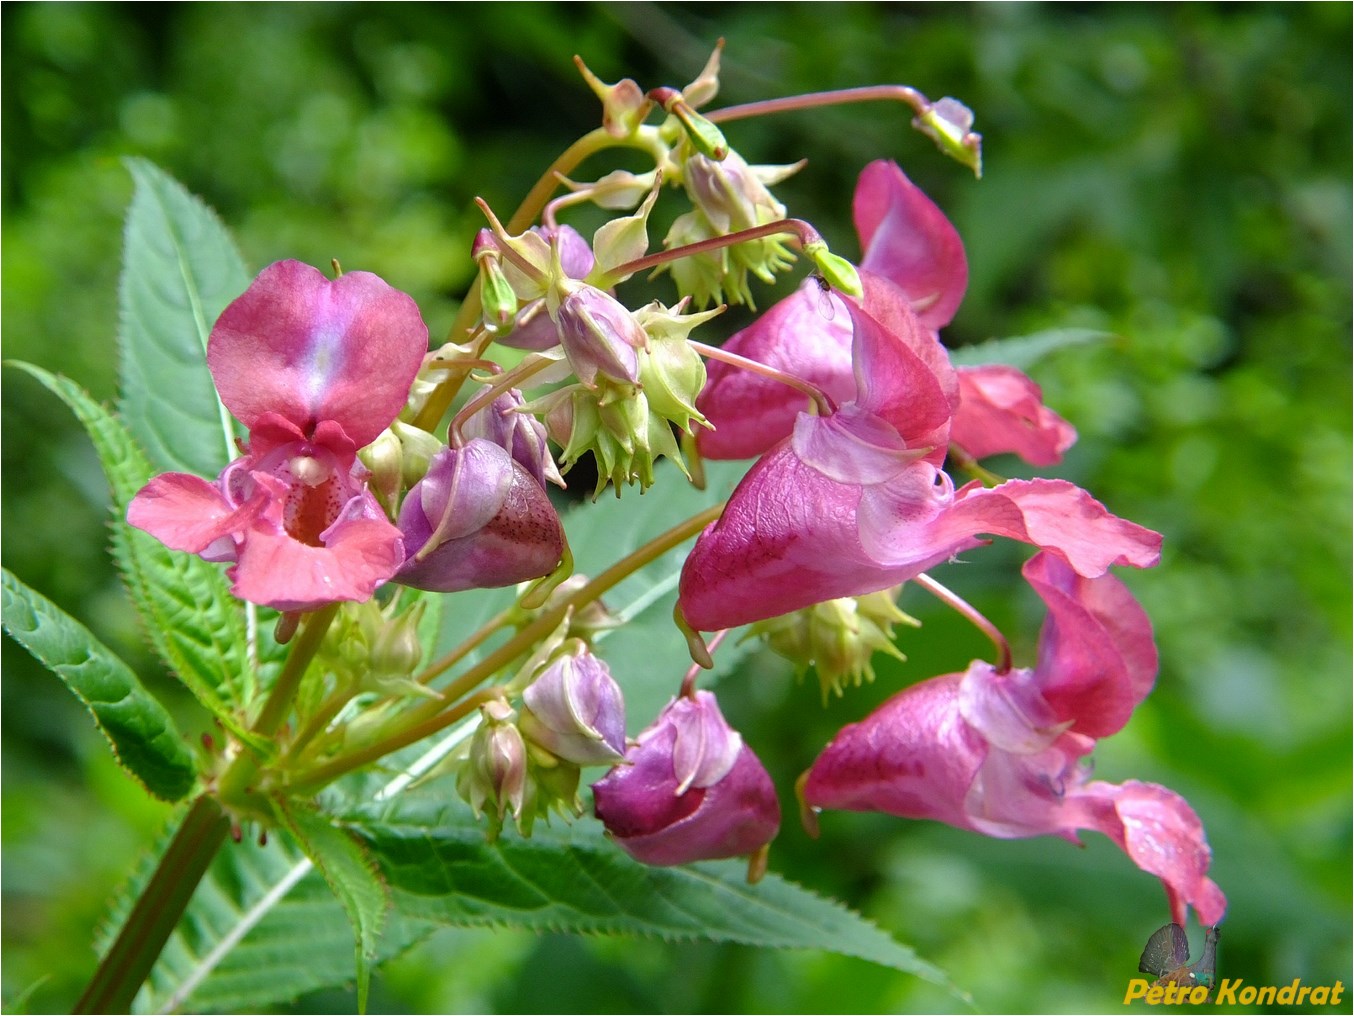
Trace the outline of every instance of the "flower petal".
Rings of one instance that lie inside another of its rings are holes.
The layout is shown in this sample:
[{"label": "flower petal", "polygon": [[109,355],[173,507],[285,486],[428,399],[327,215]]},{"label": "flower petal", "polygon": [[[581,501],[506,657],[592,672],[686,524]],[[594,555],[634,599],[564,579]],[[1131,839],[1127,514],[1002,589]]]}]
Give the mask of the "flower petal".
[{"label": "flower petal", "polygon": [[1152,688],[1159,663],[1152,628],[1146,613],[1123,584],[1111,574],[1092,579],[1081,577],[1059,557],[1041,552],[1025,564],[1023,573],[1050,610],[1042,631],[1036,673],[1043,697],[1057,716],[1073,722],[1072,730],[1098,739],[1120,730]]},{"label": "flower petal", "polygon": [[968,267],[961,239],[944,214],[892,161],[871,162],[861,173],[854,196],[853,217],[864,251],[861,268],[884,276],[904,290],[924,327],[937,330],[950,321],[963,298],[968,279]]},{"label": "flower petal", "polygon": [[[840,298],[822,293],[814,279],[808,279],[792,294],[774,305],[747,327],[732,335],[723,345],[726,350],[796,376],[819,388],[839,405],[851,399],[856,391],[851,369],[852,322]],[[697,432],[697,446],[702,456],[713,459],[752,458],[765,452],[791,433],[797,415],[809,408],[808,396],[779,382],[714,359],[707,364],[707,381],[695,406],[716,428]]]},{"label": "flower petal", "polygon": [[216,485],[196,476],[180,473],[166,473],[155,477],[134,496],[127,509],[127,523],[147,532],[172,549],[201,554],[214,542],[243,531],[265,510],[268,500],[266,495],[257,496],[234,509]]},{"label": "flower petal", "polygon": [[977,534],[991,534],[1026,542],[1056,553],[1080,575],[1096,578],[1113,565],[1149,567],[1159,562],[1161,535],[1111,514],[1085,491],[1064,480],[1012,480],[989,489],[975,482],[964,487],[928,521],[917,506],[914,487],[894,482],[867,488],[860,502],[860,540],[867,555],[882,567],[899,568],[912,564],[919,571],[978,543]]},{"label": "flower petal", "polygon": [[815,760],[804,787],[804,800],[810,807],[862,811],[877,811],[901,817],[932,819],[965,829],[970,825],[963,806],[977,771],[988,753],[989,745],[961,716],[959,687],[962,675],[950,674],[919,682],[892,697],[862,721],[845,726]]},{"label": "flower petal", "polygon": [[307,610],[336,601],[366,601],[377,587],[392,577],[405,558],[400,531],[388,521],[372,495],[366,492],[347,503],[338,519],[321,536],[322,546],[313,546],[290,537],[278,522],[264,516],[248,530],[240,547],[238,564],[229,572],[234,583],[233,594],[242,599],[280,610]]},{"label": "flower petal", "polygon": [[1079,789],[1070,803],[1085,812],[1079,824],[1100,831],[1116,842],[1141,869],[1160,878],[1166,891],[1174,923],[1185,926],[1188,906],[1194,906],[1203,925],[1219,924],[1226,912],[1226,896],[1206,874],[1212,857],[1200,818],[1181,796],[1162,786],[1130,780],[1120,786],[1098,781]]},{"label": "flower petal", "polygon": [[428,345],[428,334],[414,301],[371,273],[351,271],[334,280],[297,261],[281,261],[264,269],[241,297],[229,305],[216,322],[208,342],[208,363],[223,403],[248,429],[266,412],[280,414],[308,435],[320,421],[335,421],[359,448],[373,440],[403,407]]},{"label": "flower petal", "polygon": [[951,428],[950,439],[976,460],[1002,453],[1015,453],[1031,465],[1047,466],[1060,462],[1063,454],[1076,440],[1076,429],[1042,403],[1042,394],[1038,385],[1017,369],[1000,364],[958,369],[961,402]]}]

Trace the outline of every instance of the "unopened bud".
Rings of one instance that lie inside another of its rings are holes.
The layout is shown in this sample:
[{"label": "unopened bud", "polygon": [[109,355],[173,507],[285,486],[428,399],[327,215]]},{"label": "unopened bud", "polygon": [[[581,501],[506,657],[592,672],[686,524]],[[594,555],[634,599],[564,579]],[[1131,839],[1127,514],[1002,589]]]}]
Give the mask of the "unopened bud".
[{"label": "unopened bud", "polygon": [[520,723],[524,736],[564,760],[579,765],[611,765],[621,760],[625,749],[625,720],[623,694],[605,664],[577,641],[573,647],[549,663],[522,695],[525,706]]},{"label": "unopened bud", "polygon": [[480,290],[485,322],[494,329],[503,329],[513,321],[518,309],[518,299],[500,264],[498,255],[487,255],[479,259]]},{"label": "unopened bud", "polygon": [[401,477],[405,487],[412,487],[420,481],[426,473],[433,457],[445,449],[445,445],[429,432],[397,419],[391,425],[391,430],[400,441],[401,449]]},{"label": "unopened bud", "polygon": [[531,812],[527,808],[527,750],[520,732],[515,724],[516,714],[506,702],[495,700],[481,706],[482,721],[471,740],[467,757],[457,776],[457,791],[470,805],[477,818],[487,810],[490,815],[490,839],[496,838],[506,813],[511,812],[520,827],[525,818],[529,825]]},{"label": "unopened bud", "polygon": [[857,269],[847,260],[830,252],[825,243],[810,243],[804,246],[804,254],[813,261],[822,277],[834,288],[858,299],[863,298],[863,289]]},{"label": "unopened bud", "polygon": [[579,380],[586,385],[594,387],[599,374],[613,381],[638,382],[638,368],[636,351],[647,344],[646,335],[629,311],[614,297],[592,286],[574,284],[567,287],[555,317],[564,350]]},{"label": "unopened bud", "polygon": [[960,101],[949,97],[945,97],[931,105],[913,120],[914,127],[934,140],[941,151],[972,169],[976,177],[982,177],[981,145],[981,135],[971,131],[974,118],[972,111]]},{"label": "unopened bud", "polygon": [[627,78],[611,85],[602,82],[584,63],[580,57],[575,56],[574,61],[585,81],[603,103],[603,128],[611,137],[624,138],[633,134],[643,122],[652,107],[652,101],[647,98],[636,82]]},{"label": "unopened bud", "polygon": [[402,443],[396,434],[388,427],[373,442],[359,451],[358,456],[371,473],[369,483],[382,507],[393,516],[402,482]]}]

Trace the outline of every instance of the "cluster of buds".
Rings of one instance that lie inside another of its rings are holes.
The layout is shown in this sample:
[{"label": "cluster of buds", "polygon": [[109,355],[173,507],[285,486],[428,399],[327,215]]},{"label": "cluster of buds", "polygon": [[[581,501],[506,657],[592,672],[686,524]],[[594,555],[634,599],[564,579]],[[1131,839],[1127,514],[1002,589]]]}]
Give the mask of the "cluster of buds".
[{"label": "cluster of buds", "polygon": [[902,662],[907,659],[894,643],[894,626],[899,623],[918,628],[921,623],[896,606],[897,588],[857,596],[835,598],[786,614],[756,622],[749,627],[749,634],[761,636],[769,648],[795,665],[801,678],[809,666],[813,666],[821,686],[824,705],[831,693],[841,698],[847,683],[858,686],[875,678],[871,660],[876,652],[882,652]]},{"label": "cluster of buds", "polygon": [[494,699],[481,707],[481,723],[458,760],[457,790],[470,804],[476,815],[488,812],[491,836],[496,836],[509,813],[520,833],[528,836],[535,820],[556,811],[570,817],[583,812],[578,793],[582,766],[615,764],[625,755],[625,722],[623,694],[605,664],[579,640],[566,640],[543,665],[527,664],[536,674],[521,694],[521,709],[516,709],[504,699]]}]

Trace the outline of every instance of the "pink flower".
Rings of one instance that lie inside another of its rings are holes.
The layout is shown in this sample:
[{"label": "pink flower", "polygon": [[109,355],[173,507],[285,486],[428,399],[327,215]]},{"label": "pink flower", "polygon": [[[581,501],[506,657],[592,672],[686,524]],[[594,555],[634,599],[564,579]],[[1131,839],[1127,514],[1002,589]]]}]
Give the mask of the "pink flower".
[{"label": "pink flower", "polygon": [[1082,576],[1096,577],[1115,564],[1148,567],[1159,559],[1160,535],[1114,516],[1082,490],[1061,480],[1012,480],[988,490],[975,482],[957,491],[940,468],[952,423],[948,362],[937,362],[934,335],[924,330],[896,289],[864,275],[865,307],[844,303],[854,327],[855,398],[829,416],[798,415],[792,434],[755,463],[731,497],[722,516],[700,535],[682,570],[679,605],[686,619],[697,630],[717,630],[783,614],[827,599],[864,594],[894,586],[980,543],[983,532],[1019,540],[1054,552]]},{"label": "pink flower", "polygon": [[1225,896],[1206,875],[1211,856],[1198,817],[1181,797],[1162,787],[1131,781],[1120,786],[1087,780],[1081,761],[1093,749],[1096,739],[1119,731],[1152,687],[1158,662],[1149,621],[1129,592],[1115,577],[1083,578],[1055,556],[1042,552],[1027,563],[1023,572],[1049,608],[1035,668],[999,673],[989,664],[976,660],[967,671],[926,680],[894,696],[865,720],[845,727],[813,764],[804,787],[804,800],[810,807],[883,812],[902,817],[931,819],[1000,838],[1054,835],[1076,842],[1079,829],[1095,829],[1112,838],[1140,867],[1163,880],[1175,922],[1185,924],[1185,905],[1195,906],[1203,923],[1217,924],[1226,908]]},{"label": "pink flower", "polygon": [[[875,161],[862,171],[855,194],[852,212],[864,252],[861,273],[898,288],[924,332],[933,333],[951,321],[967,287],[968,269],[960,237],[938,207],[891,162]],[[852,397],[851,324],[843,300],[834,294],[824,294],[812,279],[724,344],[728,350],[807,380],[839,403]],[[953,393],[954,442],[975,458],[1012,451],[1036,465],[1054,464],[1075,439],[1074,429],[1040,402],[1039,388],[1014,367],[959,368]],[[715,426],[698,434],[699,452],[709,459],[746,458],[762,454],[791,432],[796,415],[807,407],[803,395],[773,380],[715,361],[697,406]]]},{"label": "pink flower", "polygon": [[622,763],[593,786],[595,812],[613,838],[626,852],[645,864],[665,866],[751,854],[769,842],[778,832],[780,811],[773,784],[759,760],[724,719],[712,694],[698,690],[692,699],[684,696],[672,700],[652,725],[642,732]]},{"label": "pink flower", "polygon": [[413,300],[370,273],[352,272],[330,281],[314,268],[286,260],[264,268],[246,292],[224,310],[209,336],[207,361],[223,404],[250,432],[241,457],[231,462],[214,482],[178,472],[154,477],[130,502],[126,519],[172,548],[234,564],[229,573],[237,597],[281,610],[307,610],[331,601],[368,599],[404,562],[402,539],[366,487],[367,471],[356,458],[357,450],[377,437],[401,410],[427,347],[428,334]]}]

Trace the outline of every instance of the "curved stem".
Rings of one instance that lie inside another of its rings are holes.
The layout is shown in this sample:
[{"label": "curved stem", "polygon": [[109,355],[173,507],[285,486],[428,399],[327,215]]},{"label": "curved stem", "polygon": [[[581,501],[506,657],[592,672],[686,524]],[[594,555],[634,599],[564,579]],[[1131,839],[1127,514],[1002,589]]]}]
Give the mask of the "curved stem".
[{"label": "curved stem", "polygon": [[426,685],[434,678],[445,672],[507,624],[514,613],[511,607],[500,612],[483,625],[455,648],[430,665],[414,679],[419,683]]},{"label": "curved stem", "polygon": [[[703,669],[700,663],[693,663],[687,671],[681,684],[679,694],[686,698],[694,698],[695,692],[695,681]],[[728,633],[729,629],[723,629],[714,634],[707,645],[707,652],[710,656],[715,652]]]},{"label": "curved stem", "polygon": [[836,412],[837,408],[831,397],[811,383],[789,373],[729,351],[692,340],[688,340],[689,345],[699,354],[708,358],[718,360],[749,371],[786,385],[806,395],[816,406],[820,415],[830,415]]},{"label": "curved stem", "polygon": [[975,608],[948,588],[925,574],[921,574],[911,580],[960,613],[989,638],[996,648],[998,657],[996,667],[997,673],[1004,674],[1011,670],[1012,660],[1009,644],[998,628]]},{"label": "curved stem", "polygon": [[1004,478],[982,466],[977,460],[958,445],[951,444],[948,449],[948,454],[955,466],[981,482],[987,487],[995,487],[1006,481]]},{"label": "curved stem", "polygon": [[228,833],[230,822],[218,802],[205,794],[194,801],[129,915],[72,1012],[79,1013],[129,1013],[132,1001],[185,910],[195,890]]},{"label": "curved stem", "polygon": [[731,106],[705,113],[705,117],[712,122],[720,123],[783,112],[872,101],[896,101],[905,103],[919,116],[933,105],[925,95],[910,86],[890,85],[878,85],[836,90],[755,102]]}]

